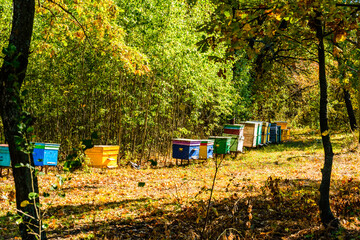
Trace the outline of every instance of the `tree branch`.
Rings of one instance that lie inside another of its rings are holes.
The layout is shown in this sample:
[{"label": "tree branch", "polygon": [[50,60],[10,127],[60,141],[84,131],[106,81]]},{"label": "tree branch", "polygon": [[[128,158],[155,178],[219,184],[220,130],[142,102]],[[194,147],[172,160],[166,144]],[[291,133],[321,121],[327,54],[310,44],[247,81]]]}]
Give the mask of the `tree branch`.
[{"label": "tree branch", "polygon": [[80,27],[82,30],[86,38],[86,39],[91,46],[93,46],[90,40],[90,39],[87,34],[85,28],[73,14],[63,6],[58,3],[56,3],[56,2],[52,0],[47,0],[50,2],[54,4],[60,8],[65,12],[71,16]]}]

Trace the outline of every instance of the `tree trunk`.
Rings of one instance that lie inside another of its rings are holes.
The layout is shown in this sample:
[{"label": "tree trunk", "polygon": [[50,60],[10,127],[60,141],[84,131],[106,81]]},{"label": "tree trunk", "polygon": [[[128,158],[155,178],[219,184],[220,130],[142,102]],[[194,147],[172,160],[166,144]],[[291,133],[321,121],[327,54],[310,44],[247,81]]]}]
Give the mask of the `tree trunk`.
[{"label": "tree trunk", "polygon": [[334,216],[330,208],[329,197],[330,186],[332,166],[333,160],[333,152],[331,143],[330,139],[328,122],[327,109],[328,100],[327,89],[327,85],[325,65],[325,59],[324,38],[323,25],[321,19],[320,21],[321,14],[320,12],[316,12],[315,24],[316,28],[316,36],[319,42],[318,45],[319,76],[320,90],[320,110],[319,114],[320,118],[320,127],[324,151],[324,166],[322,170],[322,179],[320,187],[320,199],[319,203],[320,217],[322,222],[324,226],[329,226],[338,227],[339,223],[337,219]]},{"label": "tree trunk", "polygon": [[[40,210],[36,208],[34,203],[38,203],[40,199],[36,198],[33,202],[29,200],[29,193],[35,192],[38,193],[38,184],[36,176],[30,167],[14,167],[20,164],[29,164],[33,165],[32,154],[27,154],[17,147],[24,147],[23,141],[24,137],[21,131],[20,124],[25,124],[25,132],[32,123],[31,119],[23,112],[20,96],[20,89],[25,77],[28,63],[29,50],[33,28],[33,24],[35,8],[35,0],[13,0],[13,13],[12,28],[8,46],[5,50],[6,55],[0,71],[0,112],[4,128],[4,134],[9,147],[15,185],[16,195],[16,203],[19,214],[23,217],[23,222],[19,226],[21,237],[26,240],[39,239],[41,233],[41,240],[46,239],[45,232],[41,231]],[[21,203],[26,200],[31,203],[27,205]]]},{"label": "tree trunk", "polygon": [[343,89],[344,95],[344,99],[346,106],[347,111],[349,119],[351,130],[354,131],[357,129],[357,126],[355,114],[353,108],[349,91],[344,88]]},{"label": "tree trunk", "polygon": [[[355,131],[357,128],[356,118],[352,104],[350,94],[348,90],[344,87],[342,87],[343,93],[343,98],[346,105],[346,107],[350,124],[351,130],[351,131]],[[345,65],[343,60],[341,57],[337,57],[336,59],[338,62],[338,67],[341,78],[345,79],[346,75],[345,77],[346,74],[344,66]]]}]

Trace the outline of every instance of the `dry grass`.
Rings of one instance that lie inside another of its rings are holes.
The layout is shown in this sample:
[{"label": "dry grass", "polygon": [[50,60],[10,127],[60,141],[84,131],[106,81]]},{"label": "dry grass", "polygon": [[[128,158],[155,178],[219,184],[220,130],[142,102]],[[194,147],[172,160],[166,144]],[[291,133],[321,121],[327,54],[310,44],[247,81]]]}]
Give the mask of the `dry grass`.
[{"label": "dry grass", "polygon": [[[66,181],[60,187],[56,171],[52,171],[47,175],[38,177],[42,192],[47,192],[52,195],[47,198],[41,197],[46,223],[50,226],[47,230],[49,239],[199,239],[201,235],[206,239],[354,239],[359,233],[359,223],[358,216],[360,208],[359,198],[360,176],[359,152],[353,150],[353,136],[341,134],[333,135],[333,143],[335,153],[331,194],[333,210],[342,222],[343,228],[334,235],[330,235],[319,223],[318,210],[316,205],[323,161],[322,144],[319,137],[310,132],[298,131],[293,137],[291,142],[250,150],[234,159],[230,157],[226,158],[222,164],[216,181],[207,230],[202,233],[206,211],[207,200],[209,196],[214,172],[214,165],[212,161],[179,167],[150,168],[139,170],[124,168],[108,170],[90,169],[61,175]],[[13,180],[10,175],[0,181],[0,238],[12,239],[18,236],[16,223],[12,218],[15,205],[12,201]],[[49,191],[53,184],[58,185],[59,191]],[[142,188],[138,183],[146,183]],[[65,197],[58,196],[65,193]]]}]

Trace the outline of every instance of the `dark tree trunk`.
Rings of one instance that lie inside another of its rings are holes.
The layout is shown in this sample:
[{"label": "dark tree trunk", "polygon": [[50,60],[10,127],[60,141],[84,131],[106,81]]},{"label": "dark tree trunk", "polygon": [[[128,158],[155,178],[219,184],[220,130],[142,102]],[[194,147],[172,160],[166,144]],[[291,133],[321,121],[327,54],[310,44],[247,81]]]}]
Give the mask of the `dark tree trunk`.
[{"label": "dark tree trunk", "polygon": [[321,220],[324,226],[329,226],[338,227],[339,223],[337,219],[334,216],[330,208],[329,197],[330,186],[332,166],[333,160],[333,152],[331,143],[330,139],[328,122],[327,109],[328,100],[326,75],[325,64],[324,34],[322,21],[320,20],[321,14],[320,12],[316,12],[316,17],[314,20],[316,28],[316,36],[319,42],[318,45],[319,76],[320,90],[320,128],[321,132],[324,151],[324,166],[322,170],[322,179],[320,187],[320,196],[319,207]]},{"label": "dark tree trunk", "polygon": [[349,91],[344,88],[343,87],[344,99],[349,119],[351,130],[354,131],[357,129],[357,126],[355,114],[353,108]]},{"label": "dark tree trunk", "polygon": [[[29,200],[29,193],[35,192],[38,193],[38,186],[37,179],[30,167],[15,167],[15,165],[32,163],[31,154],[24,153],[20,148],[25,146],[19,139],[24,140],[19,124],[25,124],[25,130],[30,126],[31,122],[30,118],[22,112],[22,105],[20,97],[20,89],[25,77],[28,63],[29,51],[32,33],[35,8],[35,0],[13,0],[13,13],[12,28],[8,47],[5,51],[6,56],[0,71],[0,112],[4,128],[5,139],[9,145],[9,148],[15,184],[17,208],[24,221],[19,226],[22,239],[39,239],[41,233],[41,239],[46,239],[45,233],[41,231],[41,224],[38,209],[33,205],[34,201]],[[30,204],[21,206],[21,202],[28,200]],[[22,215],[23,211],[27,215]],[[35,201],[38,203],[38,197]]]},{"label": "dark tree trunk", "polygon": [[[344,102],[345,102],[349,120],[350,123],[351,131],[355,131],[357,128],[357,126],[355,114],[353,108],[349,91],[344,87],[342,88],[343,92],[343,96]],[[341,78],[345,79],[346,71],[345,73],[344,63],[343,59],[341,57],[337,57],[336,60],[338,61],[338,65],[339,71]]]}]

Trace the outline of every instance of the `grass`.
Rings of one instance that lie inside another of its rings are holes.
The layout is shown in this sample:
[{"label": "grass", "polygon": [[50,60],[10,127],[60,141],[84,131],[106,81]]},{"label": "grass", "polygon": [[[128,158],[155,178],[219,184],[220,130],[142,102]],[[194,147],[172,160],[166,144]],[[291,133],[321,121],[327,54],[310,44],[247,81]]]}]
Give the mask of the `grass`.
[{"label": "grass", "polygon": [[[323,159],[322,144],[319,135],[309,131],[294,131],[291,141],[277,145],[271,145],[258,149],[252,149],[234,159],[230,157],[225,158],[219,171],[214,190],[208,224],[203,236],[206,239],[230,239],[237,236],[243,239],[346,239],[355,239],[359,232],[359,222],[360,200],[359,196],[360,178],[359,152],[353,150],[354,135],[337,133],[331,137],[335,153],[332,179],[331,198],[332,209],[342,223],[343,228],[334,235],[330,234],[319,222],[317,202]],[[61,175],[66,181],[60,187],[56,171],[50,171],[48,175],[39,177],[41,197],[43,192],[48,192],[52,195],[48,198],[40,197],[45,214],[44,219],[49,226],[47,233],[49,239],[199,239],[204,225],[207,203],[210,193],[215,164],[211,160],[203,163],[193,162],[187,166],[176,167],[147,168],[140,170],[122,168],[109,170],[91,169]],[[10,175],[0,181],[0,235],[5,239],[15,239],[19,236],[17,226],[12,218],[15,205],[12,198],[13,180]],[[50,191],[56,184],[59,190]]]}]

